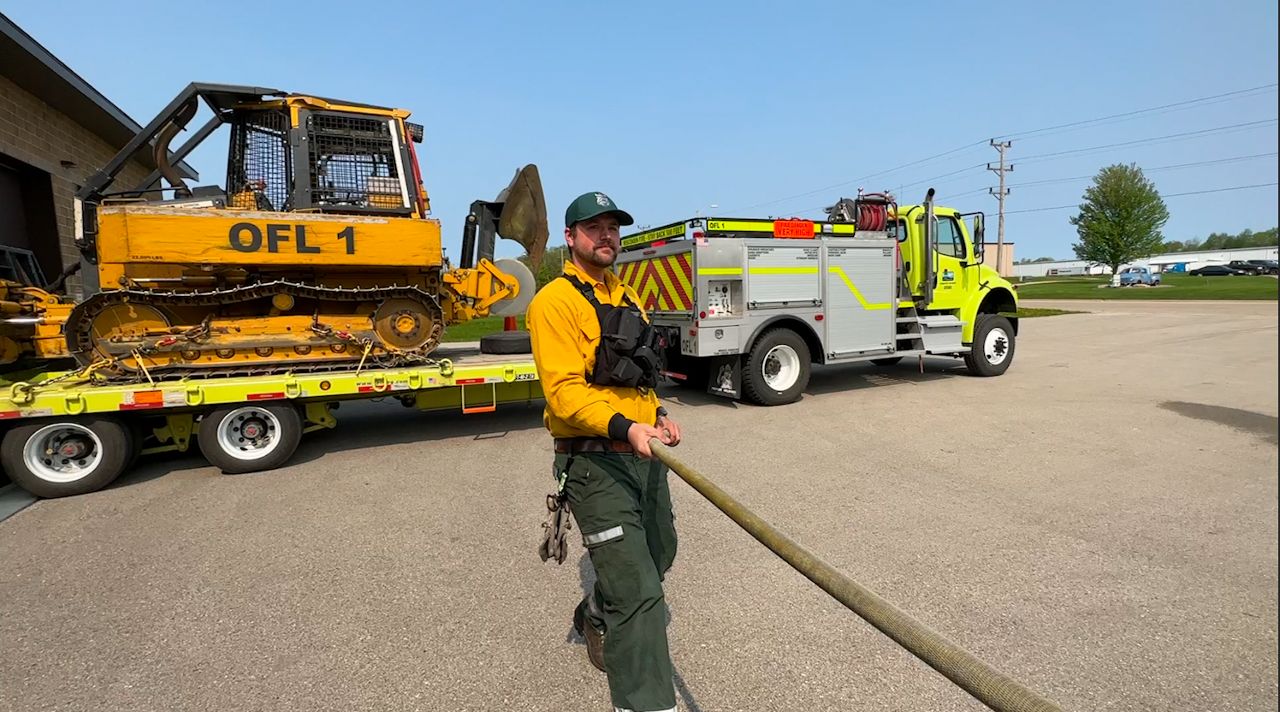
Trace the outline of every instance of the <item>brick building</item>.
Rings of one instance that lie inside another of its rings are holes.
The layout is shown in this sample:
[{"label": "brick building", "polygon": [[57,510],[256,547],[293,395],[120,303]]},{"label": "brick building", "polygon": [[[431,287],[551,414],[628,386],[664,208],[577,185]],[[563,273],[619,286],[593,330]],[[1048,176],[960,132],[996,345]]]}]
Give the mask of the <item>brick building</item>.
[{"label": "brick building", "polygon": [[[142,127],[5,16],[0,13],[0,246],[29,250],[34,255],[47,283],[53,281],[65,267],[78,263],[81,257],[74,243],[75,231],[74,195],[87,178],[103,167]],[[148,151],[144,151],[122,171],[118,185],[135,185],[145,179],[155,167]],[[68,280],[68,293],[78,293],[79,278]],[[188,176],[195,177],[189,166],[178,165]]]}]

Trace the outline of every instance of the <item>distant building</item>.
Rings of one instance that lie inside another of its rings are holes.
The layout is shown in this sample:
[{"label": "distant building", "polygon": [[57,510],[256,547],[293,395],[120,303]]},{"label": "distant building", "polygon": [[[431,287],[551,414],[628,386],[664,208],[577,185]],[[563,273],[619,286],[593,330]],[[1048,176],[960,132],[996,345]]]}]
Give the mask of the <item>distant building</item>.
[{"label": "distant building", "polygon": [[[1154,272],[1177,272],[1186,271],[1207,264],[1225,264],[1234,260],[1245,260],[1278,259],[1280,248],[1274,247],[1239,248],[1159,254],[1135,261],[1135,264],[1147,264]],[[1040,277],[1060,275],[1082,274],[1101,275],[1110,273],[1109,267],[1079,260],[1064,260],[1013,265],[1010,275],[1016,277]]]},{"label": "distant building", "polygon": [[[74,194],[88,178],[99,170],[142,129],[138,124],[5,16],[0,13],[0,246],[32,252],[47,283],[56,279],[63,269],[79,262],[81,256],[74,244],[75,228]],[[142,182],[155,168],[150,152],[144,150],[120,173],[121,182],[132,185]],[[77,294],[79,279],[68,280],[68,293]],[[179,170],[189,177],[196,177],[190,166],[179,164]]]}]

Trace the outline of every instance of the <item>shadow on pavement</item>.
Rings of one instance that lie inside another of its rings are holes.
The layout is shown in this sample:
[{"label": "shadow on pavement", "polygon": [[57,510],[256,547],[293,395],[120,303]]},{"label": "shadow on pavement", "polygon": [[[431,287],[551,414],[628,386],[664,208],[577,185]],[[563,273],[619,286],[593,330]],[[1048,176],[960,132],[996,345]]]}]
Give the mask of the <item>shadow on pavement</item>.
[{"label": "shadow on pavement", "polygon": [[918,359],[906,359],[893,366],[877,366],[865,363],[858,363],[816,367],[811,376],[809,384],[805,391],[806,395],[816,395],[869,388],[891,387],[909,383],[923,383],[937,380],[968,376],[963,361],[949,358],[925,357],[922,373]]},{"label": "shadow on pavement", "polygon": [[[904,359],[901,363],[891,366],[878,366],[868,363],[855,363],[814,367],[807,387],[804,395],[817,395],[868,388],[890,387],[910,383],[920,383],[943,379],[968,376],[962,360],[940,357],[925,357],[923,373],[917,359]],[[669,386],[659,391],[659,395],[662,399],[690,406],[716,406],[733,409],[759,406],[709,394],[703,391],[675,386]]]},{"label": "shadow on pavement", "polygon": [[1277,417],[1242,409],[1198,403],[1174,401],[1168,401],[1160,404],[1161,408],[1177,413],[1185,417],[1211,422],[1230,427],[1238,431],[1254,435],[1272,444],[1280,442]]}]

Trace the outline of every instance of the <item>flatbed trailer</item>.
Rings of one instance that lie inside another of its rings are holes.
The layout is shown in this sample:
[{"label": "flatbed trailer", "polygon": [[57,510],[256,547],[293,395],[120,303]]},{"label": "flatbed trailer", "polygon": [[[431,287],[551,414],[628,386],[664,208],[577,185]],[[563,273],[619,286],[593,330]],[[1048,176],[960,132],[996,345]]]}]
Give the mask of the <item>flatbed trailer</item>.
[{"label": "flatbed trailer", "polygon": [[121,384],[96,382],[77,372],[41,372],[25,380],[0,380],[0,461],[10,479],[36,496],[55,497],[82,494],[103,488],[129,469],[139,456],[168,451],[187,451],[194,441],[207,460],[227,474],[260,471],[283,466],[293,454],[303,434],[336,427],[335,408],[343,401],[394,397],[407,407],[431,411],[455,411],[465,414],[492,412],[502,404],[531,403],[543,397],[532,356],[483,354],[475,343],[442,345],[430,363],[404,368],[373,368],[237,377],[192,377]]}]

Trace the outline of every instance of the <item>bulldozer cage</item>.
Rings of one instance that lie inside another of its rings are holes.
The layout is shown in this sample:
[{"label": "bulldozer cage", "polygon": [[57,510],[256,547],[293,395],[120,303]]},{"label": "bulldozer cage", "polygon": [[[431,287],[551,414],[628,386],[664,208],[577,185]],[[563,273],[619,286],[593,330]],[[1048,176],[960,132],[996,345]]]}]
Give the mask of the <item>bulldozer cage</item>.
[{"label": "bulldozer cage", "polygon": [[232,121],[231,155],[228,167],[227,190],[230,207],[270,211],[287,210],[291,208],[293,178],[289,144],[289,117],[287,111],[265,110],[241,114]]},{"label": "bulldozer cage", "polygon": [[346,207],[379,209],[407,207],[403,192],[403,180],[397,161],[397,145],[392,133],[394,123],[386,118],[372,118],[330,113],[311,113],[307,119],[311,201],[315,207]]}]

